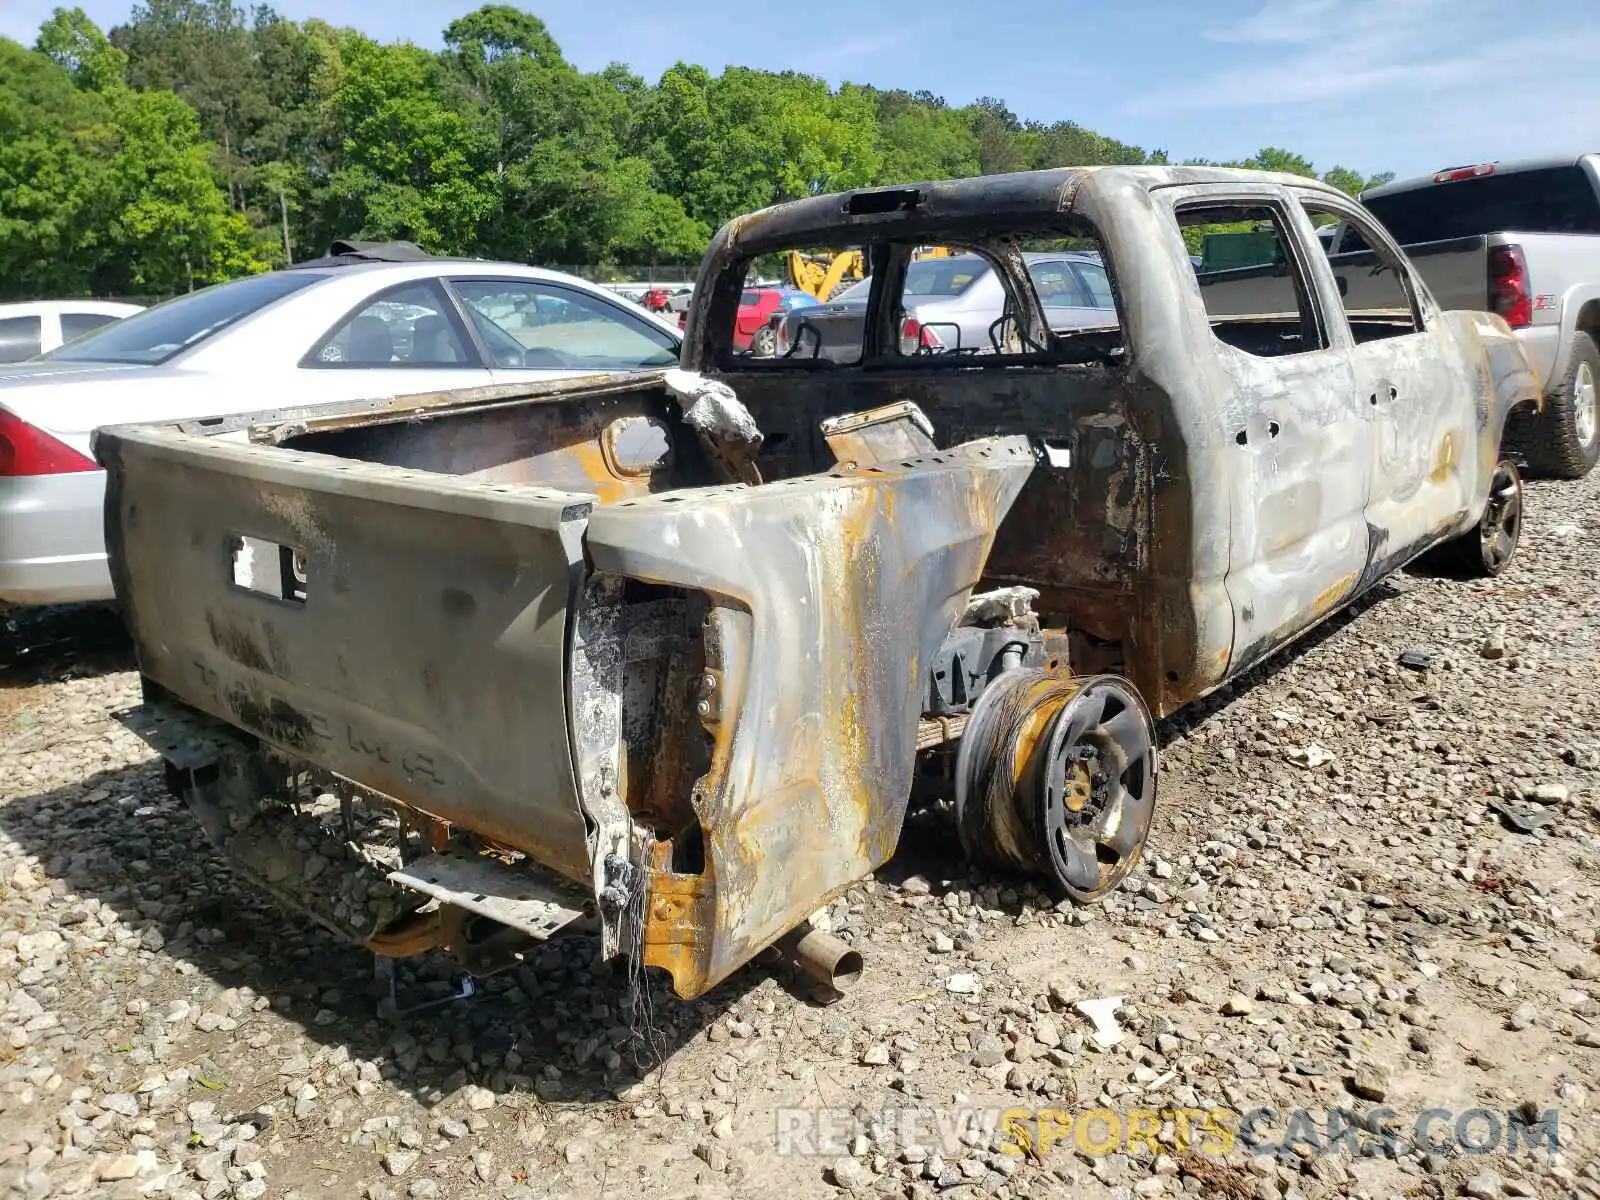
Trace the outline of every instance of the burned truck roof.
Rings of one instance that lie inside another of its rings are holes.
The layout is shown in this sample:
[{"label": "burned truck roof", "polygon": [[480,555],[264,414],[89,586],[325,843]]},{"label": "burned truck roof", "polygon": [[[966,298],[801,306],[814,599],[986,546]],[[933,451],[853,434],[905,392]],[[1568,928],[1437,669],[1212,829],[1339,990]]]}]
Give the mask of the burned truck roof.
[{"label": "burned truck roof", "polygon": [[701,283],[730,261],[774,251],[801,241],[827,242],[831,239],[862,237],[867,231],[892,225],[897,235],[912,236],[980,226],[990,230],[1037,225],[1044,216],[1074,212],[1081,189],[1091,185],[1098,190],[1145,189],[1206,183],[1253,182],[1317,189],[1342,198],[1345,194],[1315,179],[1275,172],[1200,166],[1110,166],[1058,168],[872,188],[795,200],[737,217],[725,224],[713,238],[702,266]]}]

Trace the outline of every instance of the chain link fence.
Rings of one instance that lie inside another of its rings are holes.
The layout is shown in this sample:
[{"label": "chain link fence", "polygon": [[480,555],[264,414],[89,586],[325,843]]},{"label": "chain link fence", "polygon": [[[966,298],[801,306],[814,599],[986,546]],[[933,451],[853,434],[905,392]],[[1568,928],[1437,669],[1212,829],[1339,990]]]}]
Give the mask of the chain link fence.
[{"label": "chain link fence", "polygon": [[580,265],[544,264],[550,269],[573,275],[591,282],[609,285],[634,285],[691,286],[695,281],[700,265],[696,263],[691,265]]}]

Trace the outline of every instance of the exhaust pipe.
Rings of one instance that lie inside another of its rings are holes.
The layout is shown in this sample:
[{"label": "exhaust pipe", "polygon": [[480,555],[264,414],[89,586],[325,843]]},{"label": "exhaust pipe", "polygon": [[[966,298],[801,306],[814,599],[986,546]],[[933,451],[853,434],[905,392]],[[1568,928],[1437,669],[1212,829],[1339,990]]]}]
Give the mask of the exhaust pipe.
[{"label": "exhaust pipe", "polygon": [[840,991],[846,990],[859,981],[864,968],[862,955],[852,947],[830,934],[814,928],[804,923],[779,940],[779,952],[812,979]]}]

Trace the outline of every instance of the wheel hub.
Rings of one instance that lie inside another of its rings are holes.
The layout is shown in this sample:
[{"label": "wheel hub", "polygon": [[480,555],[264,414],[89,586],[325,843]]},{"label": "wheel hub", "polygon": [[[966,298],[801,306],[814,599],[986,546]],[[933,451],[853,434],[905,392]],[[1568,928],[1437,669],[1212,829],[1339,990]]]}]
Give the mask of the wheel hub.
[{"label": "wheel hub", "polygon": [[1520,535],[1522,501],[1520,477],[1509,464],[1502,462],[1497,468],[1491,482],[1488,500],[1480,526],[1479,533],[1485,567],[1495,574],[1508,563],[1515,551]]},{"label": "wheel hub", "polygon": [[1080,902],[1096,901],[1123,880],[1137,862],[1153,821],[1156,786],[1154,725],[1137,693],[1126,681],[1110,676],[1064,681],[1037,671],[1009,672],[980,696],[964,735],[957,763],[957,815],[963,843],[972,857],[1002,867],[1046,875],[1063,893]]},{"label": "wheel hub", "polygon": [[1597,428],[1600,424],[1600,398],[1597,394],[1597,386],[1593,371],[1588,362],[1582,362],[1578,365],[1573,388],[1573,407],[1574,431],[1580,443],[1586,447],[1594,440]]}]

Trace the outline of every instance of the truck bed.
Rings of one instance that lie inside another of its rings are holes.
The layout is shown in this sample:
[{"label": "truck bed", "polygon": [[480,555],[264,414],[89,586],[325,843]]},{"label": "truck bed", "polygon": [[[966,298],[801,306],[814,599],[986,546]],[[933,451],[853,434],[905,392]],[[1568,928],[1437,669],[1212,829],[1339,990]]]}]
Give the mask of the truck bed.
[{"label": "truck bed", "polygon": [[[622,912],[650,889],[649,919],[634,918],[643,963],[668,969],[681,995],[698,995],[890,856],[898,838],[922,730],[920,677],[964,612],[1004,514],[1036,464],[1024,437],[992,437],[940,450],[892,432],[873,458],[873,421],[847,423],[852,461],[817,461],[787,477],[738,482],[654,375],[324,415],[284,414],[207,427],[126,427],[101,431],[95,447],[108,472],[108,549],[145,680],[145,738],[163,749],[180,790],[222,840],[331,780],[330,793],[389,806],[445,861],[386,875],[413,890],[483,877],[481,856],[505,860],[527,883],[495,897],[474,884],[449,906],[478,916],[442,936],[466,939],[486,915],[534,905],[519,929],[538,938],[579,908],[527,872],[550,872],[592,895],[607,955],[618,953]],[[208,717],[223,724],[216,753],[191,760],[175,743]],[[405,930],[383,929],[382,944],[418,944]],[[907,635],[904,612],[922,614]]]}]

